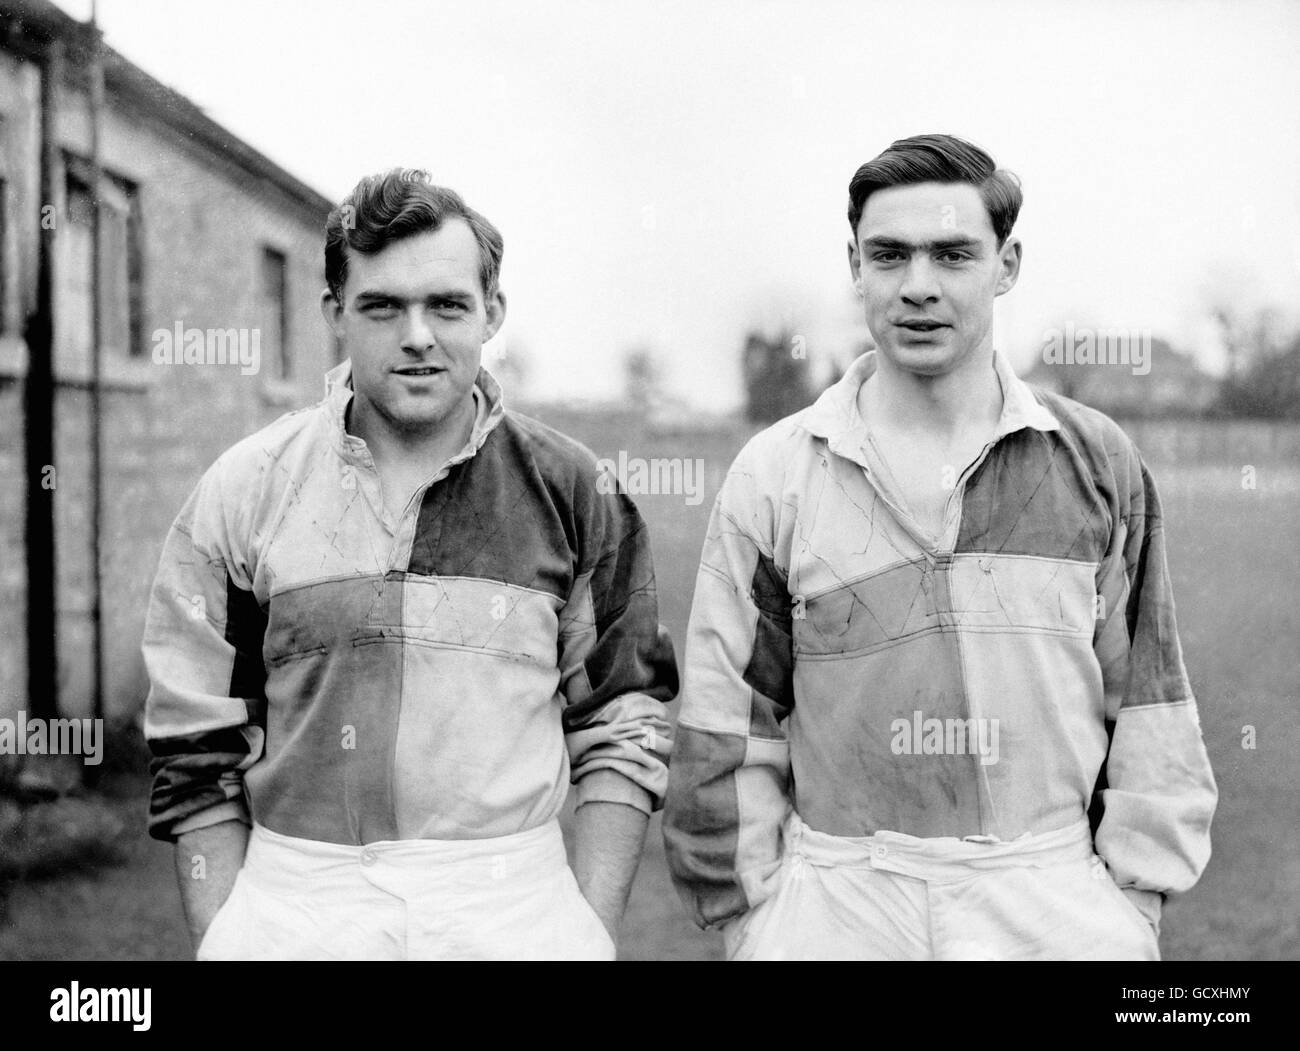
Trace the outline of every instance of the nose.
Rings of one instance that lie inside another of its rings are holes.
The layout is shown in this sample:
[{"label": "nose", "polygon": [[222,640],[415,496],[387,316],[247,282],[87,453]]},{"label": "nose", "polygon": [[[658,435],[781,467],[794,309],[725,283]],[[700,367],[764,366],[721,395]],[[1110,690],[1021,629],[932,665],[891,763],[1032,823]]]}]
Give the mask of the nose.
[{"label": "nose", "polygon": [[427,322],[422,304],[413,304],[406,312],[401,338],[401,349],[414,354],[421,354],[433,348],[435,341],[433,330]]},{"label": "nose", "polygon": [[919,254],[908,262],[900,289],[900,297],[911,306],[921,306],[939,300],[940,291],[934,268],[930,260]]}]

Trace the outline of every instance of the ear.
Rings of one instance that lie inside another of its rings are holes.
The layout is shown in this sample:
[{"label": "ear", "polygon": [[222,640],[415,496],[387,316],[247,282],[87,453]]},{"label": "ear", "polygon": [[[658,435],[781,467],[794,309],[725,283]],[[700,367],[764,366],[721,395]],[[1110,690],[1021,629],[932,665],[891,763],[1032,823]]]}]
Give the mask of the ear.
[{"label": "ear", "polygon": [[486,323],[487,332],[484,342],[494,337],[500,329],[505,320],[506,312],[506,298],[503,292],[498,288],[494,294],[485,301]]},{"label": "ear", "polygon": [[1022,259],[1022,245],[1018,238],[1009,237],[999,251],[999,272],[998,281],[995,291],[995,296],[999,296],[1011,290],[1017,282]]},{"label": "ear", "polygon": [[859,296],[863,295],[861,268],[860,270],[861,259],[858,247],[853,238],[847,244],[849,265],[855,290]]},{"label": "ear", "polygon": [[343,307],[334,296],[330,289],[326,288],[322,291],[320,299],[320,309],[326,324],[336,335],[340,335],[339,331]]}]

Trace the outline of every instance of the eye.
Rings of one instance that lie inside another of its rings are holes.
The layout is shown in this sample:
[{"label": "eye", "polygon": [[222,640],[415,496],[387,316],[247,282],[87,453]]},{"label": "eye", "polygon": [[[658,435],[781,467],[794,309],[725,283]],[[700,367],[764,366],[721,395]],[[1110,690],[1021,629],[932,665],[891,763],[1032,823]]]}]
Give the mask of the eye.
[{"label": "eye", "polygon": [[872,254],[872,262],[885,263],[896,261],[901,257],[901,253],[894,250],[883,250]]},{"label": "eye", "polygon": [[961,251],[954,250],[941,253],[939,257],[942,262],[953,264],[958,264],[967,260],[971,257],[968,253]]},{"label": "eye", "polygon": [[397,310],[396,306],[392,301],[380,300],[374,300],[366,303],[362,308],[362,313],[369,317],[382,319],[394,316]]}]

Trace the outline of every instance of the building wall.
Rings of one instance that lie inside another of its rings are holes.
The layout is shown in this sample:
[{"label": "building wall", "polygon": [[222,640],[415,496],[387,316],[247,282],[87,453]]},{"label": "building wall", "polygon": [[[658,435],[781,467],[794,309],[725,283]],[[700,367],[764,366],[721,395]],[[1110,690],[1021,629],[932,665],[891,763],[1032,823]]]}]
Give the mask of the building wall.
[{"label": "building wall", "polygon": [[[106,712],[117,717],[137,711],[146,689],[139,649],[150,585],[166,529],[205,468],[232,443],[289,410],[319,399],[323,373],[336,359],[316,303],[323,285],[323,213],[246,173],[111,97],[100,127],[103,169],[139,187],[143,260],[142,342],[134,357],[118,352],[104,362],[103,429],[103,605]],[[60,707],[66,715],[88,715],[91,703],[90,400],[84,348],[56,308],[56,538],[58,547]],[[176,328],[275,330],[261,291],[263,248],[280,251],[287,259],[288,342],[295,372],[287,384],[274,378],[269,346],[262,345],[261,372],[245,376],[238,364],[155,364],[153,333]],[[0,710],[21,708],[25,695],[23,621],[7,609],[0,613]],[[5,454],[0,460],[0,479],[22,496],[21,442],[11,443],[8,428],[21,425],[18,384],[0,382],[0,428],[4,428]],[[61,148],[82,157],[90,154],[86,98],[68,89],[59,100],[58,138]],[[22,534],[22,501],[6,499],[0,510],[0,540]],[[35,275],[38,224],[19,237],[20,271]],[[3,574],[7,597],[19,550],[6,544]],[[56,263],[68,274],[66,225],[57,236]],[[39,160],[32,142],[26,156],[6,159],[36,173]],[[26,214],[40,214],[30,189],[16,205]],[[54,206],[59,221],[66,220],[61,178]],[[21,97],[17,106],[36,107],[39,97]],[[5,87],[0,66],[0,98],[16,99]]]},{"label": "building wall", "polygon": [[21,390],[19,385],[0,376],[0,522],[0,650],[0,715],[20,707],[26,691],[26,574],[23,555],[24,548],[25,483],[24,476]]},{"label": "building wall", "polygon": [[0,301],[0,715],[24,706],[26,693],[26,576],[24,538],[26,506],[21,373],[27,354],[21,338],[23,321],[35,298],[35,257],[24,247],[34,242],[39,218],[29,206],[37,194],[38,169],[31,163],[39,136],[39,77],[36,68],[0,50],[0,164],[0,176],[5,184],[3,240],[0,244],[0,265],[4,270],[3,297]]}]

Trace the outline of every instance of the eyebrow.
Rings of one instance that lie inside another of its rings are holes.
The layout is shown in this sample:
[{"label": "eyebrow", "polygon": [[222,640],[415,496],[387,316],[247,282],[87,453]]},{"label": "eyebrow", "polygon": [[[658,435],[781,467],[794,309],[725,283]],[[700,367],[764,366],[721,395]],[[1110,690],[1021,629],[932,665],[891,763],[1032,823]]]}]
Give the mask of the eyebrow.
[{"label": "eyebrow", "polygon": [[983,245],[978,239],[963,237],[944,238],[926,242],[912,243],[895,238],[884,236],[865,238],[862,243],[862,249],[883,248],[904,251],[925,251],[979,248]]},{"label": "eyebrow", "polygon": [[[375,289],[366,289],[357,294],[354,299],[357,304],[364,305],[380,301],[385,301],[404,305],[409,301],[406,297],[393,293]],[[434,293],[424,297],[424,301],[452,301],[471,307],[474,303],[474,295],[470,292],[454,289],[442,292]]]}]

